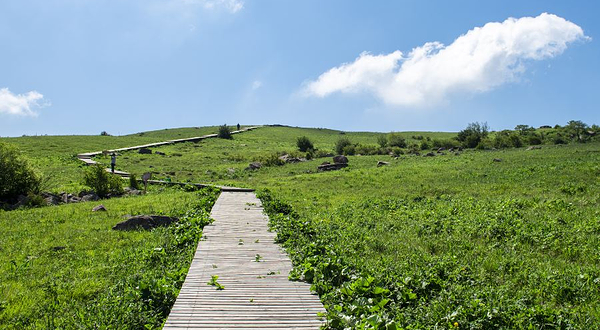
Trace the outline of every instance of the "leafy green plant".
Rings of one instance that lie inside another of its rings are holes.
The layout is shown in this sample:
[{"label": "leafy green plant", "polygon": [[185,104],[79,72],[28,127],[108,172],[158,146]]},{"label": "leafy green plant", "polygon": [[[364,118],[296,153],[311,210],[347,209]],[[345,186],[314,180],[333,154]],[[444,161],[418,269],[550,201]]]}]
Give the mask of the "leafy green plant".
[{"label": "leafy green plant", "polygon": [[83,183],[94,191],[97,195],[101,197],[105,197],[111,194],[123,194],[122,180],[117,176],[111,174],[106,171],[105,168],[100,165],[92,165],[85,171],[83,179]]},{"label": "leafy green plant", "polygon": [[302,152],[307,152],[311,150],[314,150],[314,148],[313,144],[308,137],[304,136],[300,136],[302,137],[298,137],[296,143],[298,150]]},{"label": "leafy green plant", "polygon": [[133,189],[140,189],[140,185],[135,175],[136,174],[130,174],[129,179],[129,187]]},{"label": "leafy green plant", "polygon": [[468,124],[466,128],[460,131],[457,136],[457,140],[462,143],[464,147],[471,148],[475,148],[484,138],[488,136],[489,132],[489,128],[487,123],[472,122]]},{"label": "leafy green plant", "polygon": [[219,283],[217,281],[219,277],[218,275],[212,275],[211,278],[207,284],[208,285],[210,285],[216,287],[217,290],[224,290],[225,288],[224,286]]},{"label": "leafy green plant", "polygon": [[353,145],[352,144],[348,138],[344,137],[339,139],[338,139],[335,144],[335,150],[338,155],[340,155],[344,154],[346,148],[350,147]]},{"label": "leafy green plant", "polygon": [[0,202],[15,202],[19,195],[38,194],[41,182],[40,176],[32,169],[27,160],[20,156],[17,149],[4,143],[0,143]]},{"label": "leafy green plant", "polygon": [[220,126],[218,131],[217,136],[222,139],[232,139],[231,129],[225,124]]},{"label": "leafy green plant", "polygon": [[388,145],[392,147],[397,147],[404,148],[407,146],[406,139],[401,135],[397,133],[389,133],[387,137],[388,141]]}]

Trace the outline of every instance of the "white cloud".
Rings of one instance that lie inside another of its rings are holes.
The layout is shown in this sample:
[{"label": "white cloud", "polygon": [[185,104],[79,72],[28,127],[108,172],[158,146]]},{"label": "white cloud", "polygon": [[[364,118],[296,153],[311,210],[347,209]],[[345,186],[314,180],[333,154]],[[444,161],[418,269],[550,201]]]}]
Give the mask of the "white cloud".
[{"label": "white cloud", "polygon": [[33,109],[41,108],[49,105],[49,102],[43,102],[43,95],[34,90],[24,94],[14,94],[7,88],[0,88],[0,114],[3,113],[14,115],[37,116],[37,114]]},{"label": "white cloud", "polygon": [[306,83],[303,92],[309,95],[324,97],[336,92],[347,93],[367,92],[373,94],[387,104],[399,106],[430,106],[444,101],[452,94],[485,92],[506,83],[516,81],[525,70],[527,61],[548,59],[559,55],[566,49],[568,44],[577,40],[588,40],[579,26],[553,14],[544,13],[536,17],[510,18],[501,23],[494,22],[472,29],[447,46],[437,42],[429,42],[420,47],[414,48],[406,57],[399,50],[386,55],[374,55],[364,52],[352,63],[346,63],[333,68],[319,76],[316,80]]},{"label": "white cloud", "polygon": [[252,86],[252,90],[256,90],[260,88],[262,86],[262,82],[258,80],[254,80],[256,81],[253,81]]},{"label": "white cloud", "polygon": [[223,8],[233,13],[235,13],[243,9],[244,1],[240,0],[181,0],[187,4],[199,4],[203,6],[208,9]]}]

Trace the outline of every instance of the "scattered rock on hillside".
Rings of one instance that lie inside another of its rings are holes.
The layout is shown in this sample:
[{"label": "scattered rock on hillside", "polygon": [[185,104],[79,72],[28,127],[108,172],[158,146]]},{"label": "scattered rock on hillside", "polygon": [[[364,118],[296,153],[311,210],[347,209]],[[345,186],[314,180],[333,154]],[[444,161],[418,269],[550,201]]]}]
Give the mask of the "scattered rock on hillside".
[{"label": "scattered rock on hillside", "polygon": [[153,152],[156,154],[165,156],[166,154],[162,152],[158,151]]},{"label": "scattered rock on hillside", "polygon": [[106,212],[107,210],[103,204],[101,204],[97,206],[92,209],[93,212],[102,211],[102,212]]},{"label": "scattered rock on hillside", "polygon": [[347,164],[348,162],[348,158],[346,156],[342,155],[338,155],[334,157],[333,158],[334,163],[343,164]]},{"label": "scattered rock on hillside", "polygon": [[502,159],[496,158],[495,159],[494,157],[493,162],[502,162]]},{"label": "scattered rock on hillside", "polygon": [[253,162],[252,164],[251,162],[245,170],[257,170],[261,168],[262,166],[263,165],[259,162]]},{"label": "scattered rock on hillside", "polygon": [[278,158],[286,163],[296,163],[303,162],[307,161],[306,158],[301,158],[293,157],[288,154],[286,154]]},{"label": "scattered rock on hillside", "polygon": [[125,187],[124,190],[124,194],[126,195],[130,195],[134,196],[141,195],[143,191],[129,187]]},{"label": "scattered rock on hillside", "polygon": [[330,162],[326,161],[321,164],[322,165],[327,165],[332,164]]},{"label": "scattered rock on hillside", "polygon": [[80,197],[81,198],[80,201],[83,202],[91,201],[95,201],[99,200],[99,195],[98,197],[95,193],[91,192],[92,193],[88,193]]},{"label": "scattered rock on hillside", "polygon": [[155,215],[140,215],[131,217],[125,221],[116,224],[112,229],[124,231],[133,230],[141,228],[147,230],[162,226],[167,226],[174,222],[178,221],[178,218],[174,217],[163,216]]},{"label": "scattered rock on hillside", "polygon": [[389,162],[382,161],[378,161],[377,163],[377,167],[379,167],[389,165]]},{"label": "scattered rock on hillside", "polygon": [[540,146],[530,146],[525,150],[529,150],[542,149]]},{"label": "scattered rock on hillside", "polygon": [[56,205],[60,204],[61,200],[61,199],[58,195],[47,192],[42,192],[41,195],[44,199],[48,205]]},{"label": "scattered rock on hillside", "polygon": [[139,154],[152,154],[152,150],[148,148],[140,148],[138,151]]},{"label": "scattered rock on hillside", "polygon": [[336,164],[332,164],[322,165],[318,166],[318,171],[327,171],[338,170],[342,168],[346,167],[349,165],[346,163],[334,163]]},{"label": "scattered rock on hillside", "polygon": [[439,153],[443,153],[441,152],[446,150],[447,149],[443,147],[441,147],[437,149],[438,154]]},{"label": "scattered rock on hillside", "polygon": [[426,154],[422,156],[425,157],[434,157],[435,155],[436,154],[432,152],[428,152],[430,153],[426,153]]}]

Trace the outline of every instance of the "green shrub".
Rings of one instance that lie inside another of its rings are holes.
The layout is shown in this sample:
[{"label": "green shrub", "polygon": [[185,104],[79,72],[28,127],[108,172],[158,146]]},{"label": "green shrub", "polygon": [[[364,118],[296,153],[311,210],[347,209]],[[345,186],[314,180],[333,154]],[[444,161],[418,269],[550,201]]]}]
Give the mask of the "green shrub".
[{"label": "green shrub", "polygon": [[377,137],[377,142],[381,148],[385,148],[387,146],[388,142],[387,138],[386,136],[382,134]]},{"label": "green shrub", "polygon": [[432,144],[433,148],[444,148],[448,149],[458,147],[459,143],[455,140],[451,139],[433,139]]},{"label": "green shrub", "polygon": [[229,127],[225,124],[221,126],[220,125],[219,130],[217,135],[219,138],[226,139],[232,139],[231,131]]},{"label": "green shrub", "polygon": [[262,165],[267,166],[281,166],[285,164],[285,163],[286,162],[279,158],[281,154],[277,153],[270,153],[272,154],[265,155],[259,158],[259,163],[260,161]]},{"label": "green shrub", "polygon": [[543,143],[542,139],[539,135],[535,134],[531,134],[533,135],[528,136],[528,144],[531,145],[539,145]]},{"label": "green shrub", "polygon": [[314,148],[313,144],[308,137],[304,136],[300,136],[302,137],[298,137],[296,143],[298,150],[302,152],[306,152],[310,150],[314,150]]},{"label": "green shrub", "polygon": [[466,128],[458,133],[457,140],[461,142],[464,147],[470,148],[474,148],[479,145],[482,139],[486,138],[489,132],[489,128],[487,123],[481,123],[475,122],[468,124],[467,128]]},{"label": "green shrub", "polygon": [[358,144],[355,148],[355,152],[356,154],[367,155],[375,155],[380,153],[380,148],[376,145],[368,145]]},{"label": "green shrub", "polygon": [[404,152],[401,148],[397,147],[392,147],[391,150],[391,154],[392,152],[393,156],[397,157],[404,154]]},{"label": "green shrub", "polygon": [[390,133],[388,136],[388,145],[391,147],[397,147],[404,148],[407,146],[405,138],[403,137],[399,134],[395,133]]},{"label": "green shrub", "polygon": [[39,194],[41,180],[25,159],[21,157],[16,149],[6,144],[0,143],[0,201],[11,202],[15,202],[19,195]]},{"label": "green shrub", "polygon": [[117,176],[111,174],[106,171],[102,166],[98,165],[94,165],[89,167],[86,171],[84,175],[83,184],[91,188],[97,195],[101,197],[105,197],[110,194],[123,194],[122,180]]},{"label": "green shrub", "polygon": [[347,147],[352,145],[352,144],[348,138],[341,138],[336,142],[335,149],[336,153],[339,155],[344,154],[344,149]]},{"label": "green shrub", "polygon": [[342,153],[344,155],[354,155],[356,153],[356,149],[354,145],[348,145],[343,148]]},{"label": "green shrub", "polygon": [[138,182],[136,177],[135,174],[131,174],[129,178],[129,187],[133,189],[138,189],[139,191],[140,187],[139,182]]},{"label": "green shrub", "polygon": [[426,150],[431,149],[431,144],[426,140],[422,140],[420,144],[420,150]]},{"label": "green shrub", "polygon": [[313,152],[313,158],[320,158],[327,157],[331,157],[331,152],[330,152],[323,150],[317,150]]}]

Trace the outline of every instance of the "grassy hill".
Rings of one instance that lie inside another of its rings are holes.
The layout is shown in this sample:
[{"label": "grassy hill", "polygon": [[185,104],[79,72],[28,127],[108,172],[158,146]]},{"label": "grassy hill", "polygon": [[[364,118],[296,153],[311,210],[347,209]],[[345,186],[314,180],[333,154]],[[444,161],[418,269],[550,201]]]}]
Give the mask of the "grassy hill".
[{"label": "grassy hill", "polygon": [[[116,168],[139,175],[152,171],[155,178],[169,178],[174,181],[206,182],[258,188],[279,238],[290,254],[296,267],[292,276],[313,283],[327,309],[330,328],[404,327],[409,328],[569,328],[588,329],[600,323],[600,207],[600,142],[544,145],[539,149],[470,150],[427,157],[405,154],[396,158],[388,155],[349,155],[349,168],[333,172],[317,172],[317,166],[330,158],[317,158],[306,162],[264,167],[255,171],[244,170],[250,162],[268,160],[284,153],[296,154],[296,138],[306,135],[321,152],[333,152],[337,139],[348,138],[351,142],[375,147],[381,133],[360,133],[286,127],[266,127],[234,136],[233,140],[213,139],[152,148],[166,155],[123,152],[118,159]],[[6,212],[0,210],[0,246],[3,267],[0,274],[0,326],[35,326],[52,321],[65,327],[114,324],[117,314],[153,310],[135,324],[160,325],[161,310],[177,291],[174,283],[167,295],[156,286],[147,286],[146,294],[167,297],[155,309],[141,290],[122,291],[138,296],[130,309],[113,309],[117,289],[143,275],[150,284],[174,277],[156,270],[167,266],[181,277],[181,269],[187,269],[190,259],[161,259],[164,264],[156,264],[154,251],[175,234],[165,231],[116,235],[109,228],[123,215],[149,211],[170,214],[183,214],[196,198],[188,193],[152,188],[150,195],[106,201],[109,215],[91,215],[91,203]],[[0,140],[18,146],[38,170],[49,177],[48,190],[77,192],[81,189],[82,166],[73,156],[78,153],[215,133],[218,127],[163,130],[123,136],[23,137]],[[456,133],[402,132],[409,145],[428,140],[452,138]],[[136,256],[148,259],[133,270],[118,265],[134,265]],[[62,312],[71,304],[76,314]],[[388,166],[376,167],[377,161],[388,161]],[[110,158],[96,157],[108,166]],[[54,246],[68,246],[54,253]],[[205,202],[201,208],[207,210],[211,202]]]}]

